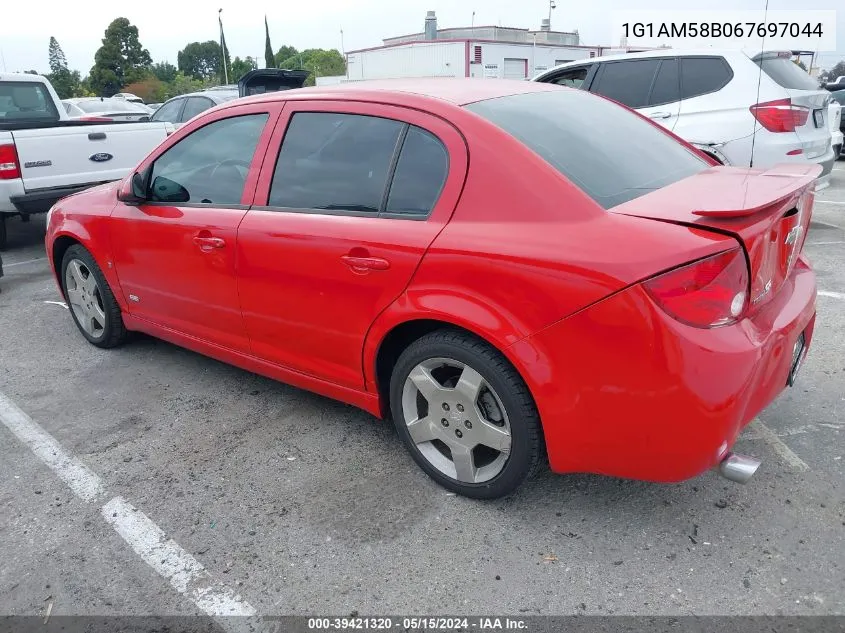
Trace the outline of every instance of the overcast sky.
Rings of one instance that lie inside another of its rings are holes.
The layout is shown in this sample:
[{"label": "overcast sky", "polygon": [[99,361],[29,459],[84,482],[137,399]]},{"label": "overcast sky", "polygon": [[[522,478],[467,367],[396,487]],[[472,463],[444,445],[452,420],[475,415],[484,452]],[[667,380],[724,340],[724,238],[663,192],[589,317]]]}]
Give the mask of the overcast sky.
[{"label": "overcast sky", "polygon": [[[40,0],[36,2],[6,0],[0,13],[0,68],[10,72],[32,69],[48,73],[48,37],[56,37],[67,56],[70,67],[87,75],[108,23],[117,17],[125,17],[140,30],[140,40],[155,60],[176,63],[177,52],[189,42],[218,38],[217,9],[222,8],[227,44],[232,56],[253,56],[264,62],[264,14],[268,17],[274,50],[285,43],[301,48],[341,48],[341,29],[346,50],[380,45],[382,38],[422,31],[426,10],[436,10],[439,28],[469,26],[475,10],[475,25],[491,24],[536,29],[549,10],[549,0],[331,0],[275,2],[268,0],[220,0],[216,3],[184,0],[153,0],[91,3],[62,0]],[[697,3],[674,0],[556,0],[557,7],[552,13],[552,27],[556,30],[579,30],[583,45],[612,45],[609,14],[616,9],[705,9],[709,10],[762,9],[766,0],[708,0]],[[840,0],[769,0],[769,9],[793,10],[803,4],[805,9],[840,9],[837,18],[837,52],[824,52],[820,66],[829,67],[845,56],[845,4]]]}]

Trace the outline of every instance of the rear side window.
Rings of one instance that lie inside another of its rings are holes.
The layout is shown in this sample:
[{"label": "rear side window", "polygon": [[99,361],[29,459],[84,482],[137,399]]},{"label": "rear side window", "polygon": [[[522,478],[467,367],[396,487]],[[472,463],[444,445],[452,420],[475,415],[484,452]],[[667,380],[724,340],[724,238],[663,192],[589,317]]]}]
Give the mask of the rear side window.
[{"label": "rear side window", "polygon": [[646,106],[648,102],[648,97],[654,77],[659,65],[659,60],[648,59],[650,60],[634,60],[608,63],[602,64],[595,84],[591,87],[591,91],[605,96],[632,108],[638,108]]},{"label": "rear side window", "polygon": [[442,143],[430,133],[415,126],[410,126],[401,149],[388,198],[386,213],[422,217],[427,216],[433,208],[441,192],[448,173],[448,154]]},{"label": "rear side window", "polygon": [[709,164],[651,123],[611,102],[582,91],[562,90],[511,95],[470,104],[466,108],[487,119],[513,136],[539,155],[604,208],[614,207],[707,169]]},{"label": "rear side window", "polygon": [[155,112],[151,118],[154,121],[177,123],[182,106],[185,101],[184,99],[175,99],[164,104]]},{"label": "rear side window", "polygon": [[787,89],[808,90],[819,90],[821,85],[808,74],[788,58],[782,57],[774,57],[755,61],[769,77],[782,87]]},{"label": "rear side window", "polygon": [[269,206],[296,209],[317,209],[378,214],[381,207],[391,165],[404,124],[394,120],[370,116],[336,113],[301,112],[294,114],[286,132],[277,162],[269,197]]},{"label": "rear side window", "polygon": [[662,60],[650,94],[648,105],[653,106],[674,102],[680,100],[680,88],[679,81],[678,60],[674,58],[671,58]]},{"label": "rear side window", "polygon": [[25,120],[54,121],[59,120],[59,114],[48,91],[43,84],[34,82],[4,82],[0,83],[0,122],[25,121]]},{"label": "rear side window", "polygon": [[726,61],[720,57],[684,57],[680,59],[681,65],[681,99],[687,99],[717,91],[724,87],[733,78],[733,73]]}]

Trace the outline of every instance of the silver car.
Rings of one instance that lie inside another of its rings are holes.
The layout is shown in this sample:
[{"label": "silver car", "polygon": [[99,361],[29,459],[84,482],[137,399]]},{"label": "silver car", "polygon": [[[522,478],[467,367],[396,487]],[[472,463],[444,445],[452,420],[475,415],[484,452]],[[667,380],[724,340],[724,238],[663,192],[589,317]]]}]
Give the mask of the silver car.
[{"label": "silver car", "polygon": [[148,121],[152,111],[143,104],[133,102],[117,98],[88,97],[84,98],[76,98],[61,100],[69,117],[76,120],[104,120],[129,122]]},{"label": "silver car", "polygon": [[239,92],[237,86],[222,86],[217,88],[210,88],[205,90],[178,96],[171,99],[162,104],[151,116],[151,121],[168,122],[177,128],[200,113],[222,103],[239,98]]}]

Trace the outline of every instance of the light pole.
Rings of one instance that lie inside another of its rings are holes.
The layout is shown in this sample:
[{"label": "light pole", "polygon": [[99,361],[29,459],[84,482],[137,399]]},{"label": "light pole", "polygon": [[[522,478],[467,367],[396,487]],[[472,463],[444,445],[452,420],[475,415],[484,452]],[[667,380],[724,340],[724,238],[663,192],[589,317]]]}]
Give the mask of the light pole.
[{"label": "light pole", "polygon": [[224,84],[228,85],[228,72],[226,60],[225,38],[224,37],[222,21],[222,13],[223,9],[221,7],[218,11],[218,16],[220,31],[220,41],[222,60],[223,67],[224,73]]}]

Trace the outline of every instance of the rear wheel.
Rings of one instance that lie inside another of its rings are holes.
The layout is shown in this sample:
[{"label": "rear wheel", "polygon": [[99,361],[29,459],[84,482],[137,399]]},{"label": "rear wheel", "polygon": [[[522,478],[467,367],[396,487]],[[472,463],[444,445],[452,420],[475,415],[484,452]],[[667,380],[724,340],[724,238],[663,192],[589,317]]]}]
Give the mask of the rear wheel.
[{"label": "rear wheel", "polygon": [[62,289],[73,319],[83,336],[93,345],[103,348],[115,347],[123,342],[127,335],[119,307],[99,267],[88,250],[77,244],[68,248],[63,257],[61,268]]},{"label": "rear wheel", "polygon": [[488,499],[504,496],[514,491],[538,466],[542,453],[539,415],[527,387],[513,367],[497,350],[469,334],[451,330],[441,330],[426,335],[409,346],[399,358],[392,374],[390,391],[392,416],[399,434],[414,459],[428,475],[445,487],[465,496]]}]

